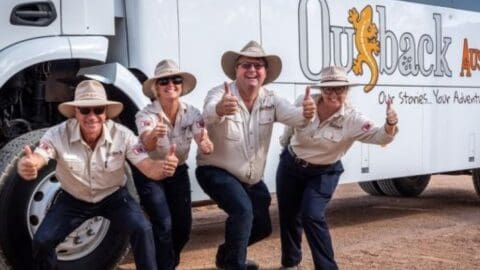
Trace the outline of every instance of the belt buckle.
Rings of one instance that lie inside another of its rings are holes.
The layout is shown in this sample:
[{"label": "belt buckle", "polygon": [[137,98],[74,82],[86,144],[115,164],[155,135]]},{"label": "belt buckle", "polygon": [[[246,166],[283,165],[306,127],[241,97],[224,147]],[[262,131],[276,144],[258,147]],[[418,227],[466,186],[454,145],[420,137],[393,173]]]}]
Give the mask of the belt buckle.
[{"label": "belt buckle", "polygon": [[300,161],[302,161],[301,165],[304,169],[305,168],[309,167],[309,163],[307,161],[303,160]]},{"label": "belt buckle", "polygon": [[307,168],[309,164],[308,162],[304,160],[299,158],[295,158],[295,162],[300,166],[304,168]]}]

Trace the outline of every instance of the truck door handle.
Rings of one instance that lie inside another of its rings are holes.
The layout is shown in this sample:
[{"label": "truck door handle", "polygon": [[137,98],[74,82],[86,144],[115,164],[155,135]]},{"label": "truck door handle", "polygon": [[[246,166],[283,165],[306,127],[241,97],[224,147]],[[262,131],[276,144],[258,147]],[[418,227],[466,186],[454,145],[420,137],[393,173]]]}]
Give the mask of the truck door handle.
[{"label": "truck door handle", "polygon": [[55,20],[57,16],[56,11],[54,4],[50,1],[46,1],[42,2],[35,2],[20,4],[14,7],[11,13],[10,20],[11,25],[35,26],[47,26],[51,24]]}]

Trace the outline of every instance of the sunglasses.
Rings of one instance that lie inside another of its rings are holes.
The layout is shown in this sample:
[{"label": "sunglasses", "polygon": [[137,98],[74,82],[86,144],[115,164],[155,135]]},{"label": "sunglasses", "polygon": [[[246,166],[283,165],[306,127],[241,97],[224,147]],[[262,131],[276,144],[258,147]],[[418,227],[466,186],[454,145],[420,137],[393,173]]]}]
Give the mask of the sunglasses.
[{"label": "sunglasses", "polygon": [[162,86],[164,86],[168,85],[170,81],[174,84],[177,85],[182,84],[183,82],[183,78],[180,76],[171,76],[173,77],[169,77],[161,78],[157,79],[156,83]]},{"label": "sunglasses", "polygon": [[265,63],[247,62],[241,62],[236,65],[242,67],[244,69],[249,69],[253,66],[256,70],[259,70],[265,67],[266,67]]},{"label": "sunglasses", "polygon": [[332,94],[334,92],[337,94],[335,95],[340,95],[346,92],[347,88],[345,87],[324,87],[326,88],[322,88],[322,92],[328,95]]},{"label": "sunglasses", "polygon": [[106,110],[106,106],[100,106],[96,107],[78,107],[79,112],[83,115],[88,115],[92,111],[97,115],[103,114]]}]

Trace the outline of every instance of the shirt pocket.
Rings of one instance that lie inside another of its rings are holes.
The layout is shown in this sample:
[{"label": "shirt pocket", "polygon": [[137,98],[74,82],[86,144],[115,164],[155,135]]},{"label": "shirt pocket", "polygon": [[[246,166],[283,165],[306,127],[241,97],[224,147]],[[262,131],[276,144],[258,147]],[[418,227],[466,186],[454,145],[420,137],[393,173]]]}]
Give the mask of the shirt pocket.
[{"label": "shirt pocket", "polygon": [[176,137],[178,137],[182,143],[190,143],[193,137],[193,133],[192,126],[196,123],[185,123],[185,124],[181,126],[181,130],[180,130],[179,134],[176,134]]},{"label": "shirt pocket", "polygon": [[313,125],[309,125],[303,128],[295,128],[294,136],[295,136],[298,143],[303,144],[312,144],[310,143],[315,142],[318,140],[317,129],[312,126]]},{"label": "shirt pocket", "polygon": [[70,157],[64,157],[64,159],[65,163],[68,168],[69,171],[76,175],[81,176],[85,175],[87,173],[85,173],[86,165],[84,161],[77,157],[72,157],[74,156]]},{"label": "shirt pocket", "polygon": [[275,112],[273,108],[271,109],[261,110],[259,113],[259,138],[260,142],[262,145],[269,144],[273,127],[274,119],[275,121]]},{"label": "shirt pocket", "polygon": [[240,115],[238,113],[234,115],[225,116],[225,126],[226,130],[225,131],[225,135],[226,139],[234,141],[238,141],[241,139],[242,135],[242,129],[243,121]]},{"label": "shirt pocket", "polygon": [[259,124],[262,125],[272,124],[274,122],[275,118],[275,112],[273,109],[270,109],[266,110],[261,110],[259,114]]},{"label": "shirt pocket", "polygon": [[124,168],[125,162],[125,160],[123,156],[121,155],[113,155],[109,156],[105,162],[105,171],[110,172],[114,172]]},{"label": "shirt pocket", "polygon": [[322,133],[322,137],[327,140],[333,142],[337,143],[341,141],[343,138],[343,134],[342,129],[333,128],[331,127],[327,127]]},{"label": "shirt pocket", "polygon": [[[182,159],[188,155],[193,137],[193,133],[191,129],[191,126],[182,127],[182,128],[178,135],[177,133],[173,139],[177,146],[176,152],[178,159]],[[179,161],[182,162],[182,160]]]}]

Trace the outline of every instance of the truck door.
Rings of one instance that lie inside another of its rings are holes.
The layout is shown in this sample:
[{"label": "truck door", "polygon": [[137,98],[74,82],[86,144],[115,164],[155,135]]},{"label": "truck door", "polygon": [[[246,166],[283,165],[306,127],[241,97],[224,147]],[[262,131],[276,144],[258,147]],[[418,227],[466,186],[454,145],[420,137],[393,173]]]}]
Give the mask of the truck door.
[{"label": "truck door", "polygon": [[84,0],[80,1],[76,0],[61,0],[61,10],[62,18],[61,27],[62,35],[115,35],[114,17],[115,9],[114,0]]},{"label": "truck door", "polygon": [[27,0],[2,0],[0,3],[0,17],[5,21],[0,24],[0,51],[8,47],[13,44],[26,40],[42,37],[59,35],[61,31],[60,24],[60,0],[31,1]]}]

